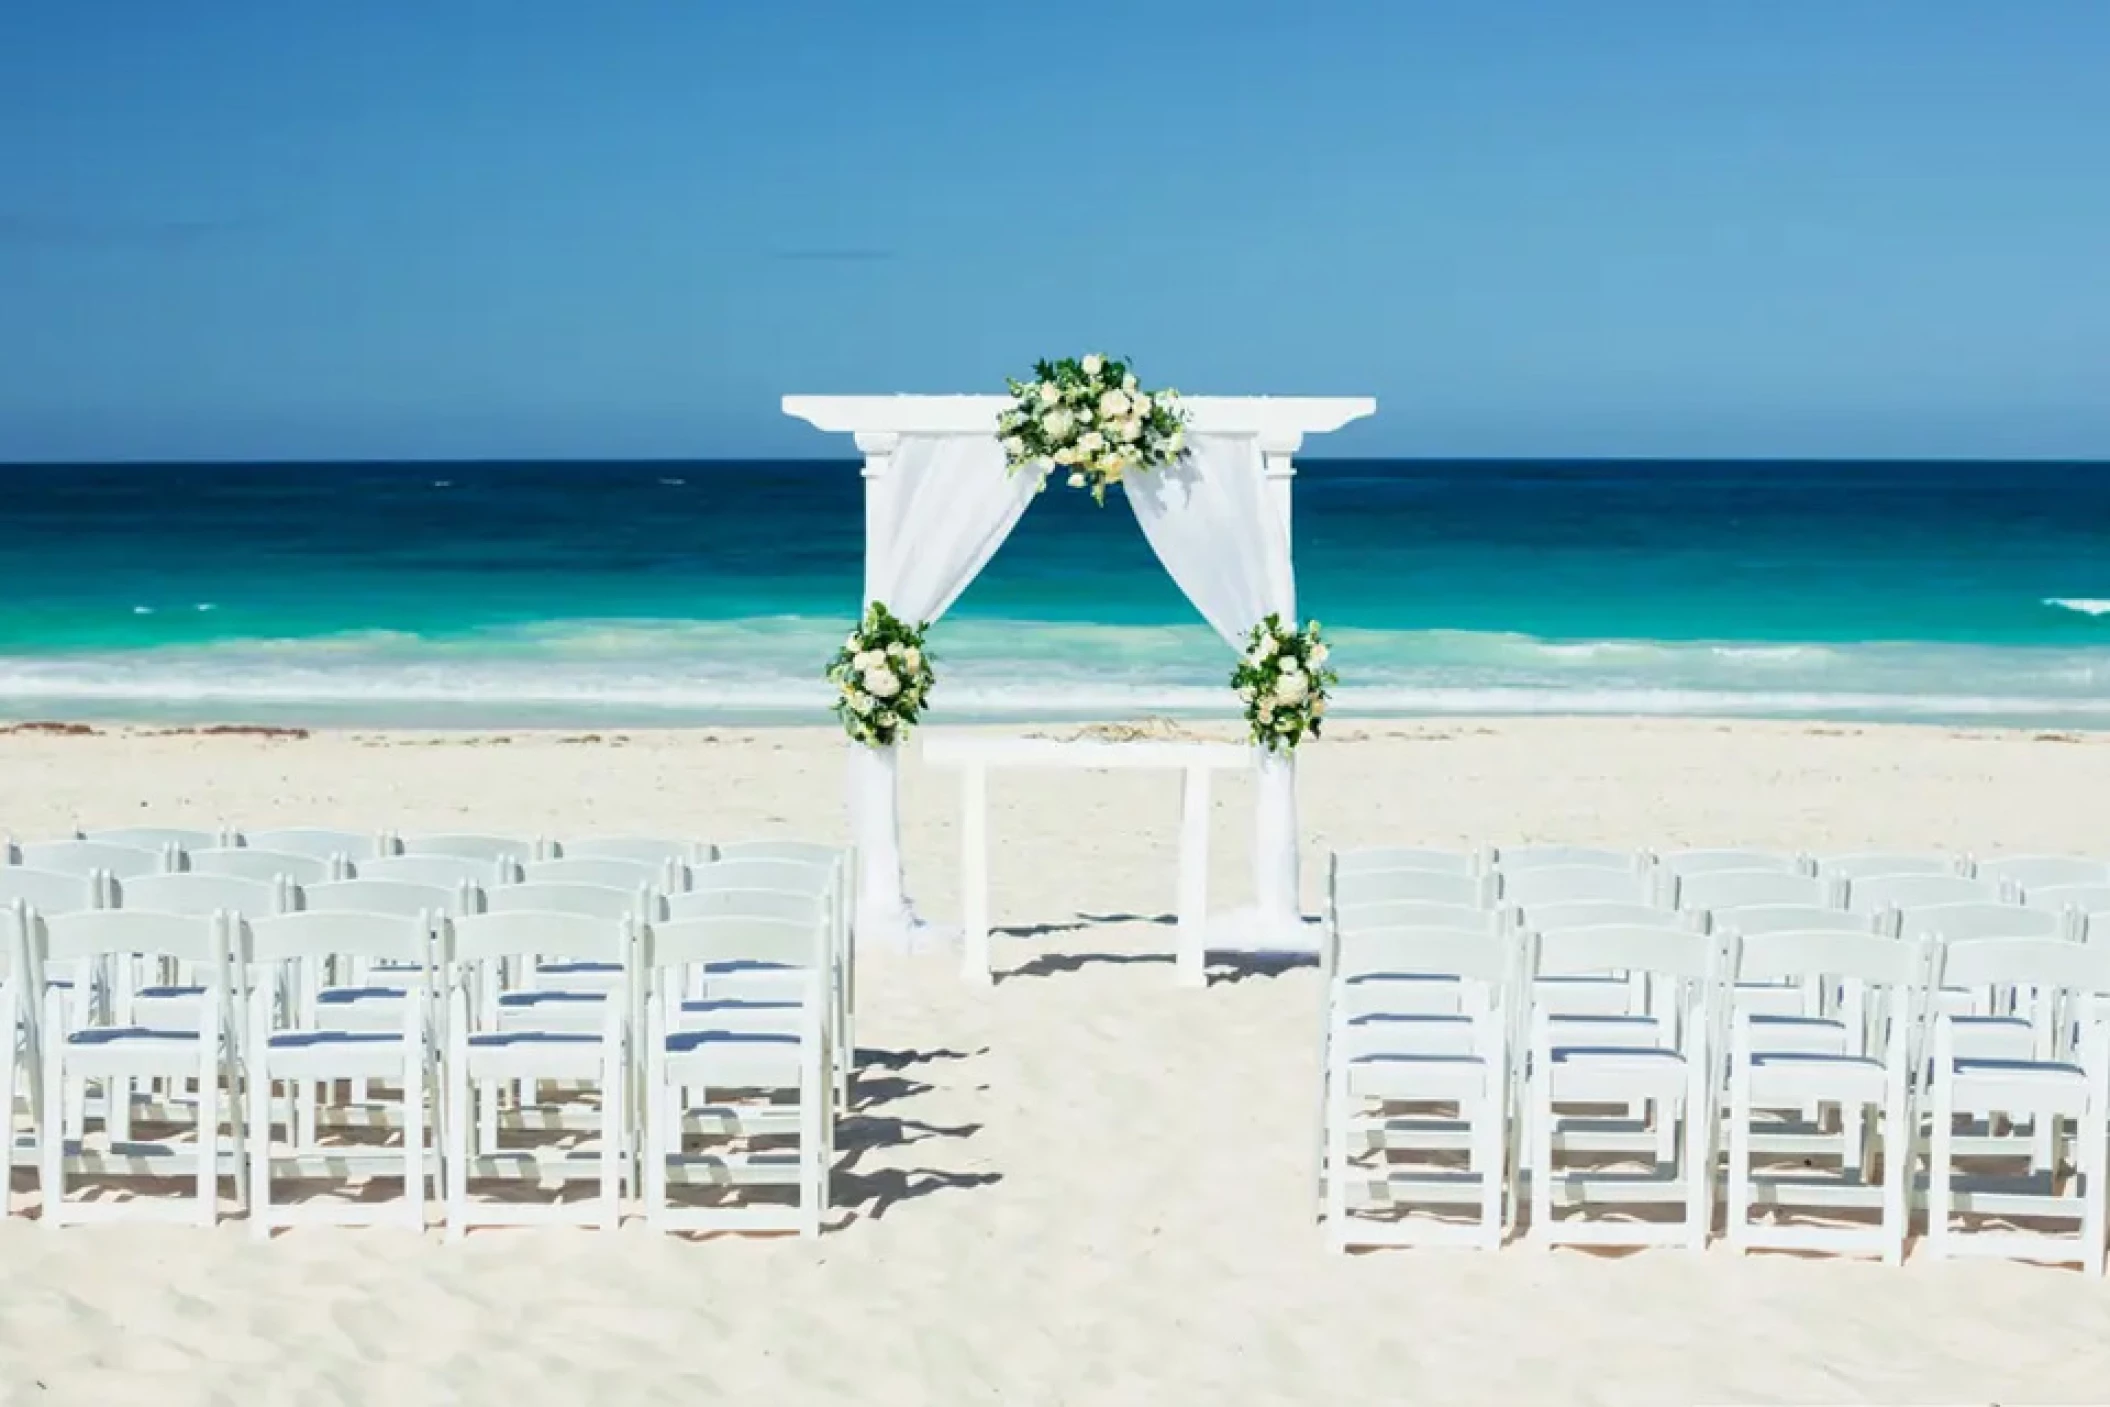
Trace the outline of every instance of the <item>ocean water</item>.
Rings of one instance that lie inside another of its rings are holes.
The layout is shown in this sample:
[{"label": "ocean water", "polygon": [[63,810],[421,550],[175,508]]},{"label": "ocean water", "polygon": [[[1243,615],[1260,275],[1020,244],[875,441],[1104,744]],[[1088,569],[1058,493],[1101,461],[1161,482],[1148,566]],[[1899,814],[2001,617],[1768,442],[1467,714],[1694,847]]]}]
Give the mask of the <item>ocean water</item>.
[{"label": "ocean water", "polygon": [[[823,721],[829,695],[820,673],[858,607],[862,520],[858,464],[846,462],[0,466],[0,717],[495,727]],[[1326,623],[1343,676],[1340,714],[1591,713],[1930,720],[2068,727],[2110,726],[2110,464],[1318,462],[1305,463],[1296,482],[1295,541],[1302,612]],[[1231,716],[1227,654],[1162,573],[1125,506],[1055,487],[1037,501],[987,572],[932,634],[941,669],[932,720],[1060,719],[1134,715]]]}]

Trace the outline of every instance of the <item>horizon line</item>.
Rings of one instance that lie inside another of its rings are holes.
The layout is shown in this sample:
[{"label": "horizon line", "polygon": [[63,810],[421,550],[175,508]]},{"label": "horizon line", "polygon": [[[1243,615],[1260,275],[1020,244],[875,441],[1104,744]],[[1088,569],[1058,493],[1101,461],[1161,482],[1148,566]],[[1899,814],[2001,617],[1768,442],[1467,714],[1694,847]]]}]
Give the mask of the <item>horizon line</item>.
[{"label": "horizon line", "polygon": [[[830,464],[855,465],[863,461],[861,455],[796,455],[590,456],[568,455],[461,455],[369,457],[200,456],[87,458],[83,457],[0,459],[0,471],[36,468],[276,467],[307,468],[453,465],[458,466],[532,466]],[[1955,455],[1688,455],[1422,454],[1295,454],[1293,462],[1299,466],[1330,464],[1643,465],[1838,465],[1842,466],[1935,465],[2057,465],[2110,468],[2110,456],[2027,455],[2013,456]]]}]

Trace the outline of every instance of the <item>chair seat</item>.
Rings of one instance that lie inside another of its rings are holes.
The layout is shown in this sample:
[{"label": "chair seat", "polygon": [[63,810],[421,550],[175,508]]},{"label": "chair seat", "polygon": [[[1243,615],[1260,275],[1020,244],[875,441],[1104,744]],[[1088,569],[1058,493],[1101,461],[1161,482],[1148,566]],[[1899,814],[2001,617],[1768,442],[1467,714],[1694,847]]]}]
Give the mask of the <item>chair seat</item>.
[{"label": "chair seat", "polygon": [[1753,1052],[1747,1071],[1754,1103],[1763,1105],[1772,1100],[1794,1103],[1816,1100],[1868,1103],[1882,1103],[1889,1087],[1885,1064],[1876,1058],[1842,1053],[1790,1049]]},{"label": "chair seat", "polygon": [[1402,1052],[1366,1054],[1348,1062],[1348,1086],[1351,1096],[1402,1101],[1475,1101],[1490,1093],[1490,1070],[1487,1061],[1471,1055]]},{"label": "chair seat", "polygon": [[401,1072],[412,1046],[400,1033],[344,1029],[279,1031],[269,1036],[265,1067],[275,1077],[348,1078],[395,1075]]},{"label": "chair seat", "polygon": [[203,1053],[203,1037],[198,1031],[131,1027],[98,1027],[67,1033],[65,1064],[69,1075],[84,1077],[129,1074],[188,1074],[198,1071]]},{"label": "chair seat", "polygon": [[800,1084],[806,1063],[804,1046],[796,1034],[735,1030],[691,1030],[671,1033],[666,1037],[666,1070],[669,1083],[721,1088],[789,1088]]},{"label": "chair seat", "polygon": [[497,1017],[500,1031],[533,1031],[544,1030],[597,1035],[606,1024],[610,993],[598,990],[558,989],[533,989],[502,994],[499,998]]},{"label": "chair seat", "polygon": [[1776,1057],[1792,1053],[1823,1054],[1843,1054],[1847,1051],[1848,1033],[1844,1022],[1826,1017],[1811,1017],[1798,1014],[1760,1014],[1751,1015],[1748,1031],[1755,1056]]},{"label": "chair seat", "polygon": [[1556,1046],[1550,1052],[1550,1068],[1545,1072],[1554,1101],[1658,1099],[1682,1095],[1688,1080],[1687,1061],[1679,1051],[1654,1047],[1608,1046]]},{"label": "chair seat", "polygon": [[600,1035],[578,1031],[535,1029],[476,1033],[467,1038],[467,1068],[471,1078],[598,1078],[606,1057],[607,1043]]},{"label": "chair seat", "polygon": [[1965,1110],[1995,1110],[2011,1113],[2076,1113],[2085,1108],[2090,1093],[2087,1072],[2074,1064],[2017,1059],[1959,1058],[1953,1063],[1950,1081],[1953,1108]]},{"label": "chair seat", "polygon": [[1628,978],[1597,976],[1544,976],[1534,979],[1535,998],[1543,1007],[1560,1015],[1589,1016],[1624,1016],[1630,1014],[1635,997],[1635,986]]}]

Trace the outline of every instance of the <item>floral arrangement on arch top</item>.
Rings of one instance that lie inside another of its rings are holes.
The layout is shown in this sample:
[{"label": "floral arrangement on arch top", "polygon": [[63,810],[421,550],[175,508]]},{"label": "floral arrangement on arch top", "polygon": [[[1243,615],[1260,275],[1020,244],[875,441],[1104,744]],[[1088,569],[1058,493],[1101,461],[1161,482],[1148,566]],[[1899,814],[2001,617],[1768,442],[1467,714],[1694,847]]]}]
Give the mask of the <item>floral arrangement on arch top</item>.
[{"label": "floral arrangement on arch top", "polygon": [[872,748],[894,746],[918,721],[935,681],[932,660],[923,645],[928,624],[911,625],[894,616],[882,602],[872,602],[825,672],[838,691],[833,708],[851,739]]},{"label": "floral arrangement on arch top", "polygon": [[1310,620],[1300,628],[1272,612],[1249,632],[1245,651],[1230,679],[1245,707],[1251,742],[1272,752],[1292,751],[1307,735],[1318,737],[1332,687],[1339,676],[1327,664],[1330,652],[1321,638],[1319,622]]},{"label": "floral arrangement on arch top", "polygon": [[1089,487],[1096,502],[1103,505],[1107,488],[1131,472],[1156,468],[1176,461],[1184,449],[1186,415],[1175,390],[1143,391],[1129,363],[1092,353],[1083,357],[1036,362],[1034,381],[1007,380],[1014,404],[998,416],[998,430],[1010,473],[1047,461],[1066,471],[1069,487]]}]

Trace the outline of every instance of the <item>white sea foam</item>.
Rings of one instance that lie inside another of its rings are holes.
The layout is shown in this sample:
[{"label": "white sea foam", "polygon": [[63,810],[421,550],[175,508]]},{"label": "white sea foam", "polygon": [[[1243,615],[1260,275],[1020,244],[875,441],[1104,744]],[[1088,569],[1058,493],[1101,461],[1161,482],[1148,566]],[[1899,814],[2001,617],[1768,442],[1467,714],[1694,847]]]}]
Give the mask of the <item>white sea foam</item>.
[{"label": "white sea foam", "polygon": [[[457,722],[472,726],[824,720],[831,697],[820,671],[842,640],[839,620],[783,616],[720,621],[556,620],[435,638],[379,630],[312,639],[240,640],[136,650],[0,656],[0,715],[421,724]],[[1512,633],[1392,632],[1344,628],[1329,631],[1344,678],[1337,708],[1348,715],[1591,713],[2043,721],[2110,726],[2110,647],[2053,650],[1944,645],[1638,641],[1550,642]],[[956,618],[940,623],[931,636],[941,675],[933,715],[960,722],[1154,713],[1230,717],[1229,652],[1205,626],[1111,626]]]},{"label": "white sea foam", "polygon": [[2094,617],[2110,615],[2110,599],[2086,598],[2046,598],[2042,604]]}]

